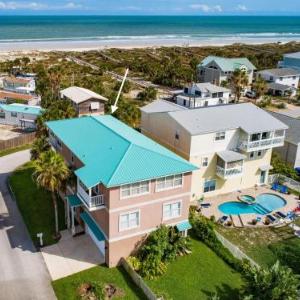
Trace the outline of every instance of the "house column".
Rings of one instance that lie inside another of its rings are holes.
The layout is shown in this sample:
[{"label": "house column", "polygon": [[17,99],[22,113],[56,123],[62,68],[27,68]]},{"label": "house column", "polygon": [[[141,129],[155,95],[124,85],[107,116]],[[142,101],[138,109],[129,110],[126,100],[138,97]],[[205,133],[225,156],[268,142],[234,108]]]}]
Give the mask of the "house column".
[{"label": "house column", "polygon": [[74,222],[75,224],[74,219],[74,207],[71,207],[71,231],[73,236],[74,236],[76,232],[75,231],[75,226]]},{"label": "house column", "polygon": [[71,222],[70,221],[70,208],[69,201],[67,198],[66,205],[66,213],[67,217],[66,215],[67,219],[67,228],[70,229]]}]

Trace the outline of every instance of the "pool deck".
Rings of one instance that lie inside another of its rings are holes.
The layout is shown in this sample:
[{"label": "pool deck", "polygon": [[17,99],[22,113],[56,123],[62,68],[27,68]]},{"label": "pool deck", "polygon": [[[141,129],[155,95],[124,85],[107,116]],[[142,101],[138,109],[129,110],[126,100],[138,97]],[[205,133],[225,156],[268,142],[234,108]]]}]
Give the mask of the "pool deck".
[{"label": "pool deck", "polygon": [[[238,196],[245,195],[250,195],[254,197],[264,193],[270,193],[275,194],[281,197],[286,200],[287,204],[283,207],[278,210],[283,211],[281,212],[287,213],[294,210],[300,203],[298,197],[292,194],[288,195],[277,192],[272,190],[267,186],[258,186],[260,187],[255,187],[247,189],[240,191],[233,192],[226,194],[210,197],[206,197],[202,203],[209,203],[212,205],[207,208],[202,208],[201,212],[204,216],[209,217],[214,216],[217,220],[224,215],[218,208],[219,205],[227,202],[238,201]],[[244,226],[249,226],[253,227],[255,226],[250,224],[252,220],[256,218],[260,214],[240,214]],[[237,215],[232,215],[233,221],[236,227],[241,227],[242,225]],[[260,222],[254,227],[261,226],[267,226]]]}]

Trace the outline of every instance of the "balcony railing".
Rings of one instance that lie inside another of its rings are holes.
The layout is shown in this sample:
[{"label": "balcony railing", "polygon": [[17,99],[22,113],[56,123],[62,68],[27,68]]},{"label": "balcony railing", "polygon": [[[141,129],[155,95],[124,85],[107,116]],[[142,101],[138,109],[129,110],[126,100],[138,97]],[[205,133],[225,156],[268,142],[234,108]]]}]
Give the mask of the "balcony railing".
[{"label": "balcony railing", "polygon": [[226,169],[222,167],[217,165],[216,170],[216,174],[220,177],[224,178],[224,179],[232,177],[239,176],[243,173],[243,168],[242,166],[233,168],[228,168]]},{"label": "balcony railing", "polygon": [[267,149],[280,146],[283,146],[284,142],[284,136],[280,136],[282,137],[276,137],[269,139],[260,140],[256,141],[245,141],[241,143],[239,147],[241,150],[248,151],[260,150]]},{"label": "balcony railing", "polygon": [[104,197],[103,195],[89,196],[89,195],[79,184],[77,187],[77,192],[78,196],[82,199],[89,208],[93,208],[97,207],[105,205],[104,204]]}]

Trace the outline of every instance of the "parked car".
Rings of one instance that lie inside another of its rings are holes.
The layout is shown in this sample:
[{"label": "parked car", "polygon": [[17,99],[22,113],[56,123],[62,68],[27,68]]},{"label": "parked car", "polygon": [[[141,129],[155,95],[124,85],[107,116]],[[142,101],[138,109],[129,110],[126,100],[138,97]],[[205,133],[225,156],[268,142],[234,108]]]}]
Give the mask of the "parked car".
[{"label": "parked car", "polygon": [[246,97],[253,99],[256,98],[256,92],[254,91],[248,90],[246,93]]}]

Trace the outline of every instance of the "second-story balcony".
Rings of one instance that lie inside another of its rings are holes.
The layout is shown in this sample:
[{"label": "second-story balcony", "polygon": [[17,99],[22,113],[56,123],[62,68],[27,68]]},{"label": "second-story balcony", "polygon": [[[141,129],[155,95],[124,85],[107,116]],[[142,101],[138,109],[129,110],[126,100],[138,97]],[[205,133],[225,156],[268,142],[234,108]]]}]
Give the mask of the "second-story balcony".
[{"label": "second-story balcony", "polygon": [[284,145],[285,133],[283,129],[279,131],[253,134],[248,136],[248,139],[245,140],[240,143],[239,148],[239,149],[243,151],[250,152],[259,150],[263,150],[270,149],[275,147],[279,147]]},{"label": "second-story balcony", "polygon": [[246,157],[242,154],[234,151],[226,150],[227,151],[222,151],[217,153],[218,157],[217,158],[216,175],[226,180],[227,179],[235,177],[242,176],[243,172],[243,164],[244,160]]},{"label": "second-story balcony", "polygon": [[78,197],[82,200],[87,207],[91,209],[93,208],[97,208],[103,206],[104,206],[104,195],[99,193],[100,192],[96,190],[98,189],[90,188],[91,189],[86,188],[78,179],[77,189],[77,193]]}]

